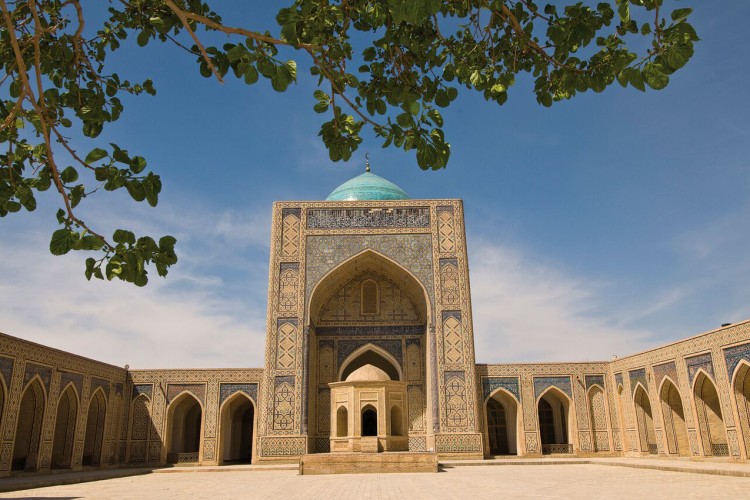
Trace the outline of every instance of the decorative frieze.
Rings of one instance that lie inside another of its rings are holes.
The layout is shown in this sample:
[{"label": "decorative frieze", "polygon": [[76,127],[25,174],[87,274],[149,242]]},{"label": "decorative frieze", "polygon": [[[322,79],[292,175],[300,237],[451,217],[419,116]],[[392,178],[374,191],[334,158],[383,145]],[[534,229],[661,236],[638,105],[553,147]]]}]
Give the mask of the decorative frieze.
[{"label": "decorative frieze", "polygon": [[347,208],[325,209],[307,209],[307,229],[338,229],[361,228],[426,228],[430,226],[430,211],[428,207],[405,207],[379,208]]}]

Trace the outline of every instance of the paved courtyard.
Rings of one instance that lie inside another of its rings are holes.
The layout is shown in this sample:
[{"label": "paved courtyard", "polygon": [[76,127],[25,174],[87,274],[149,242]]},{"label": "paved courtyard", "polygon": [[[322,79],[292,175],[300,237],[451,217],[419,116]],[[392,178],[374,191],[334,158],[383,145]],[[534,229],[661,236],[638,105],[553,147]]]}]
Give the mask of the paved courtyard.
[{"label": "paved courtyard", "polygon": [[750,478],[734,477],[596,465],[567,465],[466,466],[451,468],[436,474],[396,474],[299,476],[293,471],[255,471],[156,473],[71,485],[57,486],[0,494],[0,498],[16,497],[57,498],[133,498],[144,499],[193,498],[322,499],[329,500],[343,498],[372,499],[409,498],[455,499],[496,498],[609,498],[613,499],[662,498],[702,499],[709,498],[750,498]]}]

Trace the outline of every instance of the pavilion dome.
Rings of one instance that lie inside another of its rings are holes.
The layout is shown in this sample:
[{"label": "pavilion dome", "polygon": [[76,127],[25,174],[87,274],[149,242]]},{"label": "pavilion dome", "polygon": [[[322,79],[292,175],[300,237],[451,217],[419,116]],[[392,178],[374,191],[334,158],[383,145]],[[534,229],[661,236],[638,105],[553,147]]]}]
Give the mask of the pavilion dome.
[{"label": "pavilion dome", "polygon": [[340,185],[329,194],[325,201],[347,201],[370,200],[400,200],[409,199],[408,194],[395,184],[384,178],[370,172],[369,167],[366,172],[351,179]]},{"label": "pavilion dome", "polygon": [[380,369],[370,364],[365,364],[365,365],[353,371],[346,379],[347,382],[357,381],[362,382],[385,381],[389,381],[391,380],[387,373]]}]

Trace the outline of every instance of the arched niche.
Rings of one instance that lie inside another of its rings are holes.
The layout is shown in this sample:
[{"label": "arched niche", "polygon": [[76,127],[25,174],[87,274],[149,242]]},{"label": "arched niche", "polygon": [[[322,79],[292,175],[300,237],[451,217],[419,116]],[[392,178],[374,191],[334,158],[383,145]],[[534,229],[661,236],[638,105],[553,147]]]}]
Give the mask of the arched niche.
[{"label": "arched niche", "polygon": [[640,444],[640,451],[652,454],[658,454],[658,449],[654,426],[652,408],[647,392],[642,385],[638,382],[634,394],[634,402],[636,421]]},{"label": "arched niche", "polygon": [[51,461],[51,468],[56,469],[70,468],[72,464],[72,456],[74,445],[76,425],[78,416],[79,399],[77,392],[73,383],[69,383],[62,393],[58,401],[53,438],[53,445]]},{"label": "arched niche", "polygon": [[593,435],[593,441],[594,451],[599,452],[610,451],[607,418],[606,398],[603,387],[597,384],[593,384],[587,391],[587,398],[589,413],[590,423]]},{"label": "arched niche", "polygon": [[[314,286],[310,297],[307,312],[306,324],[320,325],[321,321],[321,313],[325,304],[334,296],[335,292],[358,276],[362,277],[356,292],[357,300],[362,294],[361,285],[371,278],[362,274],[369,271],[396,285],[403,298],[408,301],[415,309],[419,317],[418,324],[425,324],[429,321],[431,312],[426,287],[408,270],[394,261],[375,251],[368,249],[348,259],[337,266],[320,279]],[[379,299],[383,297],[384,291],[378,288],[377,293]],[[383,318],[382,322],[387,322],[387,318]]]},{"label": "arched niche", "polygon": [[694,378],[693,392],[695,408],[699,432],[705,456],[728,456],[729,452],[725,427],[718,394],[715,385],[705,371],[699,370]]},{"label": "arched niche", "polygon": [[400,405],[392,405],[390,413],[390,426],[391,430],[390,435],[395,436],[404,436],[404,419],[402,410]]},{"label": "arched niche", "polygon": [[198,399],[191,393],[186,391],[177,396],[169,405],[167,412],[167,461],[171,463],[190,463],[199,461],[199,455],[202,438],[202,420],[203,408]]},{"label": "arched niche", "polygon": [[256,410],[254,401],[245,393],[238,391],[227,399],[222,405],[220,411],[220,445],[219,456],[221,463],[250,463],[252,459],[256,432]]},{"label": "arched niche", "polygon": [[12,459],[12,470],[22,471],[27,470],[33,471],[37,469],[42,424],[46,401],[46,394],[40,378],[36,376],[27,385],[22,395],[18,414]]},{"label": "arched niche", "polygon": [[365,437],[378,436],[378,416],[377,409],[371,405],[365,405],[361,411],[361,436]]},{"label": "arched niche", "polygon": [[342,361],[338,376],[338,381],[344,381],[352,372],[365,365],[370,364],[386,372],[392,381],[403,381],[403,375],[399,362],[389,353],[375,344],[367,344],[362,346],[350,354],[346,359]]},{"label": "arched niche", "polygon": [[684,411],[682,403],[682,399],[676,384],[669,377],[665,377],[663,381],[659,392],[659,396],[668,450],[669,454],[681,456],[690,456],[690,448]]},{"label": "arched niche", "polygon": [[519,432],[518,403],[514,396],[502,388],[497,388],[487,399],[485,403],[485,420],[487,424],[487,438],[489,453],[493,455],[518,455],[518,438]]},{"label": "arched niche", "polygon": [[86,428],[82,463],[84,466],[89,465],[99,465],[101,461],[102,447],[103,445],[107,404],[103,391],[99,387],[92,395],[90,399],[87,415]]},{"label": "arched niche", "polygon": [[543,454],[572,453],[570,418],[570,400],[565,393],[553,386],[549,388],[537,399],[537,413]]},{"label": "arched niche", "polygon": [[346,406],[340,406],[336,412],[336,428],[335,435],[338,437],[345,437],[349,436],[348,413]]},{"label": "arched niche", "polygon": [[151,409],[152,403],[148,396],[144,394],[140,394],[133,399],[131,405],[129,431],[130,438],[128,444],[128,461],[131,463],[143,463],[147,461],[147,453],[149,441],[149,436],[152,426]]}]

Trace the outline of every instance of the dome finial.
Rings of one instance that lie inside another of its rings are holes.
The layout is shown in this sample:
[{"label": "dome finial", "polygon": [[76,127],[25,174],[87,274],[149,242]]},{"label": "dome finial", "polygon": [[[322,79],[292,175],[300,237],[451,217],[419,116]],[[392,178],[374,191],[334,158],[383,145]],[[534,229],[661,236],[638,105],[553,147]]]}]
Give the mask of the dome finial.
[{"label": "dome finial", "polygon": [[370,172],[371,170],[369,160],[369,152],[365,154],[366,162],[366,168],[365,170],[366,172]]}]

